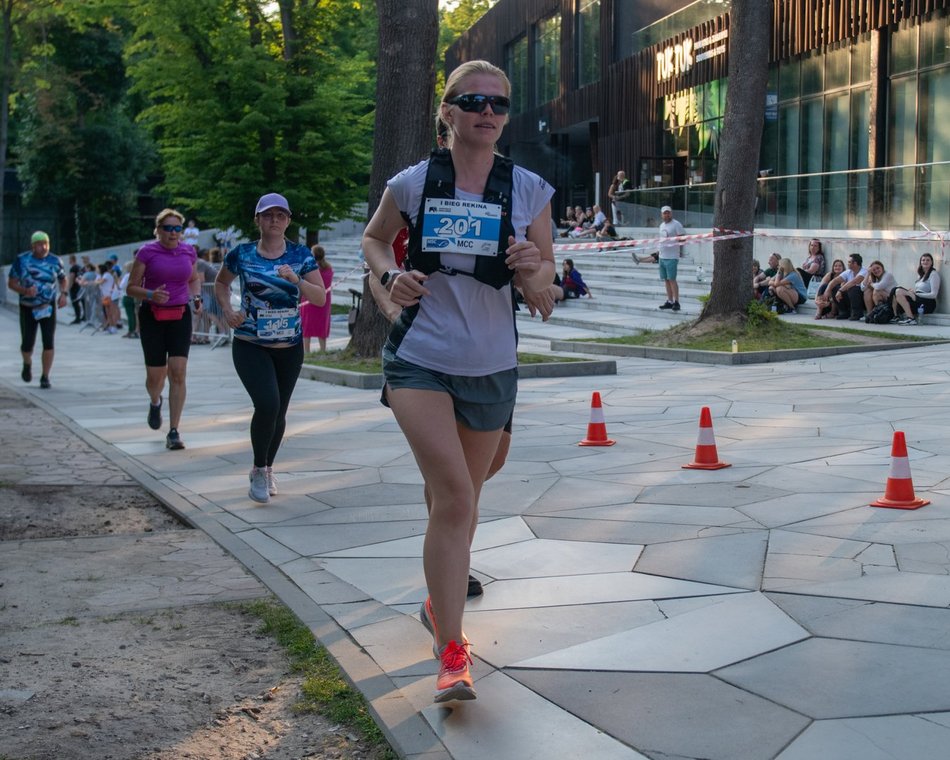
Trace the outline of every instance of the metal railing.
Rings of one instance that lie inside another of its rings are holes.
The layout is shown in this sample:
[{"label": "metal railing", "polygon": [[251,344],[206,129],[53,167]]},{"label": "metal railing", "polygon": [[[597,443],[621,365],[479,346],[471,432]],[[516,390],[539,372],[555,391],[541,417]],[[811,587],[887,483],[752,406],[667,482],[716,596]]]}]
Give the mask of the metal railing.
[{"label": "metal railing", "polygon": [[[950,229],[950,161],[881,168],[758,178],[755,222],[756,228],[880,230]],[[654,227],[660,223],[659,207],[670,204],[677,219],[689,227],[708,228],[712,226],[716,183],[697,184],[636,189],[627,192],[619,204],[624,226]]]}]

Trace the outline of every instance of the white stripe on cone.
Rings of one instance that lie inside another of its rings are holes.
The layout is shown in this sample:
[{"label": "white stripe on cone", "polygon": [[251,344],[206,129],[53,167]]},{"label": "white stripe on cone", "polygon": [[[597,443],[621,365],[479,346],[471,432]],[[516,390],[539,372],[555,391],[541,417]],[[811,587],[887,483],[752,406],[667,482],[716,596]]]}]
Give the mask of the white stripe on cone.
[{"label": "white stripe on cone", "polygon": [[908,457],[893,457],[889,474],[889,479],[902,480],[911,480],[911,472]]},{"label": "white stripe on cone", "polygon": [[699,430],[697,445],[715,446],[715,436],[712,428],[700,427]]}]

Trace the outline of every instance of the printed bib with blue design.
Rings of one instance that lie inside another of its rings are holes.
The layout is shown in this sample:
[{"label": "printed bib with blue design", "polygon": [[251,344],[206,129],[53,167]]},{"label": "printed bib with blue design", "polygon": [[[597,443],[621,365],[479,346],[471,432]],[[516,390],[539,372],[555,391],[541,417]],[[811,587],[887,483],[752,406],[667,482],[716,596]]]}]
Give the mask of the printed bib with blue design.
[{"label": "printed bib with blue design", "polygon": [[257,337],[264,340],[279,340],[283,339],[292,340],[295,336],[299,328],[299,311],[293,307],[283,309],[257,309]]},{"label": "printed bib with blue design", "polygon": [[451,199],[427,198],[424,203],[424,213],[422,227],[422,250],[428,252],[458,253],[482,256],[495,256],[498,252],[498,244],[501,222],[501,206],[497,204]]}]

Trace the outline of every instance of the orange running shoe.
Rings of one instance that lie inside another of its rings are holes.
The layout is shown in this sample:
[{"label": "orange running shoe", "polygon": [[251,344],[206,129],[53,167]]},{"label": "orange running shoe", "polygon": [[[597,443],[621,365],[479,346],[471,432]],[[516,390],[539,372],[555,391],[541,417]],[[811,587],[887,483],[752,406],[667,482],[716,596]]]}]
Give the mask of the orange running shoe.
[{"label": "orange running shoe", "polygon": [[[427,597],[421,606],[420,611],[420,620],[433,637],[433,644],[432,649],[435,659],[440,659],[438,647],[439,636],[436,621],[431,602],[431,597]],[[471,646],[469,641],[463,631],[462,636],[463,646],[468,650]]]},{"label": "orange running shoe", "polygon": [[472,661],[467,647],[453,640],[448,643],[443,649],[440,656],[441,665],[437,681],[436,692],[433,699],[434,703],[440,703],[455,700],[475,700],[476,696],[471,675],[469,669],[469,665]]}]

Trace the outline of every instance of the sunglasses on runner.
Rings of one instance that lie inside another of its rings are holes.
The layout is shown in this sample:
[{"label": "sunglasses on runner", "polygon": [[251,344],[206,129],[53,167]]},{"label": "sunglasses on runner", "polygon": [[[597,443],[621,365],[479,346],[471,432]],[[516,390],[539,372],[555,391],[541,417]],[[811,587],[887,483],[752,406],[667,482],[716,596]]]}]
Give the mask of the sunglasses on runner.
[{"label": "sunglasses on runner", "polygon": [[163,225],[159,228],[164,231],[170,233],[174,232],[181,233],[183,229],[182,225]]},{"label": "sunglasses on runner", "polygon": [[453,98],[448,101],[449,104],[456,105],[463,111],[473,113],[482,113],[487,105],[491,106],[492,111],[497,115],[504,115],[508,113],[510,106],[510,99],[504,96],[476,94],[463,94]]}]

